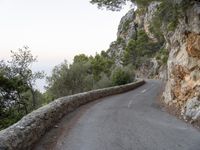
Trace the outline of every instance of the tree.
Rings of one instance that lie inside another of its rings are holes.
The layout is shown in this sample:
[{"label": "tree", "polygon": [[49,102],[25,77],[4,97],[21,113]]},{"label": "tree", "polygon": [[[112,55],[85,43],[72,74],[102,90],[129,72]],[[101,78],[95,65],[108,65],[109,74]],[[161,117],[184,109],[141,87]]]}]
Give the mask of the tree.
[{"label": "tree", "polygon": [[130,40],[128,43],[128,44],[125,49],[124,54],[123,61],[123,65],[134,64],[135,64],[135,60],[137,56],[136,55],[136,51],[135,50],[137,46],[137,42],[134,40]]},{"label": "tree", "polygon": [[29,47],[25,46],[21,49],[17,49],[19,50],[15,52],[13,51],[11,51],[11,58],[12,58],[10,62],[9,62],[11,69],[15,76],[19,76],[22,80],[24,84],[25,85],[30,89],[32,97],[32,101],[33,109],[37,108],[36,107],[36,101],[35,92],[34,88],[36,80],[44,78],[44,72],[37,72],[33,73],[31,69],[32,64],[36,62],[37,60],[37,58],[32,55],[30,49],[29,51]]},{"label": "tree", "polygon": [[126,4],[127,0],[91,0],[90,2],[93,4],[97,4],[98,8],[106,7],[108,9],[113,11],[117,11],[121,10],[122,6]]},{"label": "tree", "polygon": [[100,54],[96,54],[96,56],[91,60],[92,68],[92,72],[94,76],[94,78],[96,81],[100,80],[101,76],[101,73],[105,73],[108,76],[110,76],[111,71],[110,70],[114,64],[114,61],[111,59],[102,51],[102,53]]},{"label": "tree", "polygon": [[121,10],[123,5],[124,5],[128,2],[132,2],[133,3],[136,5],[141,6],[146,6],[151,2],[154,0],[91,0],[90,2],[93,4],[97,4],[98,8],[102,8],[104,7],[108,9],[113,11],[117,11]]},{"label": "tree", "polygon": [[48,84],[47,91],[51,91],[51,94],[52,92],[54,98],[56,98],[73,94],[78,93],[85,91],[91,90],[93,85],[92,86],[92,82],[93,80],[88,76],[92,74],[91,68],[91,64],[89,61],[85,61],[84,57],[81,57],[84,55],[79,55],[74,57],[74,63],[70,65],[69,66],[66,60],[65,62],[60,65],[56,66],[53,70],[53,72],[51,76],[47,78]]},{"label": "tree", "polygon": [[25,104],[25,99],[22,94],[23,92],[27,91],[28,88],[24,83],[21,77],[15,74],[9,66],[2,61],[1,60],[0,71],[0,93],[1,109],[5,111],[7,109],[9,109],[13,107],[14,106],[18,105],[18,107],[19,109],[22,105],[26,114],[28,113],[27,106],[26,102]]},{"label": "tree", "polygon": [[100,88],[110,86],[110,82],[106,83],[109,80],[114,63],[109,57],[104,50],[103,52],[102,50],[101,54],[96,54],[95,58],[91,56],[89,57],[83,54],[75,56],[72,64],[68,65],[67,61],[65,61],[62,64],[55,67],[51,76],[47,78],[48,84],[47,91],[53,95],[54,96],[50,96],[50,98],[56,98],[73,94],[91,90],[96,88]]},{"label": "tree", "polygon": [[55,66],[52,71],[52,75],[48,77],[47,78],[48,86],[46,87],[47,91],[47,92],[45,93],[49,95],[45,96],[51,99],[49,101],[59,97],[65,96],[71,94],[70,89],[69,91],[70,87],[71,78],[69,76],[69,66],[66,60],[64,62],[59,65]]},{"label": "tree", "polygon": [[88,62],[89,58],[84,54],[79,54],[81,55],[76,55],[74,58],[74,63],[83,63]]},{"label": "tree", "polygon": [[29,51],[27,46],[15,52],[11,51],[11,61],[6,62],[2,61],[0,61],[0,129],[2,129],[14,123],[20,119],[31,111],[36,108],[36,100],[41,99],[43,97],[40,92],[34,89],[34,85],[36,80],[42,78],[44,74],[42,73],[44,72],[39,72],[33,73],[31,69],[31,65],[36,61],[36,57],[33,57],[30,50]]}]

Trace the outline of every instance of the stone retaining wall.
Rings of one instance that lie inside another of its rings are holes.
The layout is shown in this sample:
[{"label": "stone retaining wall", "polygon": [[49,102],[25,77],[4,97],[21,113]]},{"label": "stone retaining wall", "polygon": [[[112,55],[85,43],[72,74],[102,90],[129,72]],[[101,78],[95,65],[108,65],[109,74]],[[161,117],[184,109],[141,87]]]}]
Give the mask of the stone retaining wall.
[{"label": "stone retaining wall", "polygon": [[33,144],[39,140],[42,135],[44,135],[47,130],[56,124],[63,116],[68,114],[76,109],[82,105],[100,98],[125,92],[132,90],[144,84],[146,82],[144,81],[139,81],[137,82],[125,85],[101,89],[82,93],[70,96],[60,98],[54,101],[49,104],[42,107],[32,112],[26,116],[21,119],[20,121],[15,124],[4,130],[0,131],[0,150],[29,150]]}]

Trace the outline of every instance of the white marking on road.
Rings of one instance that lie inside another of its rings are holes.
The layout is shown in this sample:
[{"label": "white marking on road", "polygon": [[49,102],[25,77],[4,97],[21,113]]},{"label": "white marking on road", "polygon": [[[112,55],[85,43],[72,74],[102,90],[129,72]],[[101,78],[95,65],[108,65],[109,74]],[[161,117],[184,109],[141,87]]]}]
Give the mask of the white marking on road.
[{"label": "white marking on road", "polygon": [[132,100],[131,99],[128,105],[128,108],[130,108],[132,104]]},{"label": "white marking on road", "polygon": [[140,93],[144,93],[148,90],[145,89]]},{"label": "white marking on road", "polygon": [[[151,87],[146,89],[145,89],[139,93],[137,94],[133,96],[136,97],[142,94],[140,94],[140,93],[144,93],[148,91],[148,89],[149,91]],[[133,100],[130,100],[128,104],[128,108],[130,108],[133,103]],[[150,85],[153,86],[155,84]]]}]

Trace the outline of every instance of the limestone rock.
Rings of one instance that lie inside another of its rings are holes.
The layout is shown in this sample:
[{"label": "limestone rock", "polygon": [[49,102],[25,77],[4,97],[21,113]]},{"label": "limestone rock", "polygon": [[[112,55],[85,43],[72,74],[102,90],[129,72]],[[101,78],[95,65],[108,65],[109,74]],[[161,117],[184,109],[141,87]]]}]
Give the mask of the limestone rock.
[{"label": "limestone rock", "polygon": [[135,14],[134,9],[131,9],[121,20],[118,27],[117,40],[111,43],[108,51],[108,55],[113,58],[115,59],[115,64],[119,66],[122,64],[122,60],[125,48],[129,41],[129,40],[135,36],[136,36],[136,30],[137,26],[134,22],[135,18]]},{"label": "limestone rock", "polygon": [[198,57],[196,58],[200,59],[200,36],[199,34],[191,33],[190,33],[187,38],[187,51],[189,55],[189,56],[194,57]]},{"label": "limestone rock", "polygon": [[199,118],[200,116],[200,102],[198,97],[194,97],[194,98],[188,100],[186,104],[184,109],[182,109],[182,114],[186,120],[187,116],[188,117],[192,119],[193,120],[195,120]]},{"label": "limestone rock", "polygon": [[[124,54],[125,49],[128,43],[131,39],[135,39],[137,38],[137,34],[139,30],[144,30],[151,41],[152,40],[153,42],[157,42],[157,39],[156,39],[154,34],[150,32],[150,27],[151,21],[160,3],[158,2],[152,2],[148,7],[147,11],[142,13],[137,13],[132,9],[123,17],[122,18],[118,27],[117,40],[111,43],[110,47],[108,51],[108,55],[115,60],[115,64],[118,66],[122,66]],[[159,62],[154,58],[153,57],[151,58],[146,58],[146,60],[141,64],[139,69],[138,69],[137,73],[139,77],[150,78],[161,78],[166,79],[167,77],[166,67],[165,66],[161,66]]]},{"label": "limestone rock", "polygon": [[200,94],[200,34],[199,36],[200,30],[200,2],[194,1],[192,5],[187,9],[184,17],[179,19],[179,23],[176,28],[174,32],[164,32],[166,40],[167,47],[170,52],[168,62],[168,79],[165,90],[164,94],[164,101],[173,105],[174,104],[170,102],[176,101],[181,105],[176,106],[181,108],[183,112],[181,113],[185,116],[191,117],[193,119],[198,119],[200,112],[200,103],[198,98],[197,98]]},{"label": "limestone rock", "polygon": [[155,13],[156,12],[158,7],[160,4],[161,3],[156,1],[151,3],[150,4],[148,7],[147,13],[145,14],[144,21],[144,29],[150,39],[151,39],[155,42],[156,42],[158,41],[153,33],[150,32],[150,26]]},{"label": "limestone rock", "polygon": [[122,39],[125,41],[126,45],[130,39],[134,36],[135,36],[136,32],[137,25],[134,22],[135,18],[135,14],[134,9],[132,9],[123,17],[122,18],[118,27],[118,30],[117,37]]}]

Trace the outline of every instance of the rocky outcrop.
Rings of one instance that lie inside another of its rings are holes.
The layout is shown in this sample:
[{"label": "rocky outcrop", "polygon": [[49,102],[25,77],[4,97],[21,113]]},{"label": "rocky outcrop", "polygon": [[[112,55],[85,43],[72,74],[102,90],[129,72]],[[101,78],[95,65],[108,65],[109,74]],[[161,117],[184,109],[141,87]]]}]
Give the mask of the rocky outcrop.
[{"label": "rocky outcrop", "polygon": [[147,13],[145,14],[144,19],[144,29],[150,39],[151,39],[155,42],[159,42],[158,41],[156,37],[155,34],[150,31],[150,27],[152,22],[152,20],[156,11],[157,11],[157,9],[160,4],[160,2],[152,2],[148,7]]},{"label": "rocky outcrop", "polygon": [[118,30],[117,37],[120,38],[124,40],[126,44],[130,41],[129,40],[136,36],[137,24],[134,22],[135,18],[135,14],[136,16],[134,9],[132,9],[123,17],[122,18],[118,27]]},{"label": "rocky outcrop", "polygon": [[118,27],[117,38],[117,40],[111,43],[108,51],[108,55],[113,58],[115,59],[115,64],[119,66],[122,64],[122,59],[124,55],[125,48],[128,43],[130,39],[134,38],[136,36],[137,24],[134,22],[135,18],[135,13],[134,9],[132,9],[123,17],[122,18]]},{"label": "rocky outcrop", "polygon": [[199,59],[200,59],[200,34],[190,33],[189,32],[187,39],[186,44],[187,42],[186,49],[187,51],[189,56],[191,57],[195,57]]},{"label": "rocky outcrop", "polygon": [[[117,40],[111,43],[110,47],[108,51],[108,55],[115,60],[115,64],[119,66],[122,66],[125,49],[131,39],[136,40],[138,35],[138,31],[143,30],[144,30],[151,41],[155,43],[158,43],[158,39],[156,39],[156,37],[150,30],[150,25],[154,16],[155,12],[156,12],[160,2],[152,2],[149,6],[147,10],[148,11],[140,12],[136,12],[132,9],[123,17],[122,18],[118,27]],[[160,78],[165,79],[167,78],[166,69],[166,64],[163,65],[162,63],[158,61],[153,57],[149,58],[143,58],[145,59],[138,69],[137,69],[136,73],[138,77],[149,78]]]},{"label": "rocky outcrop", "polygon": [[185,12],[185,16],[179,19],[179,23],[176,28],[174,32],[165,32],[165,36],[167,43],[168,48],[170,52],[168,62],[168,79],[166,87],[164,94],[164,100],[166,104],[172,105],[182,110],[182,114],[184,118],[190,117],[192,119],[198,119],[200,111],[199,107],[200,85],[200,2],[194,0]]},{"label": "rocky outcrop", "polygon": [[141,66],[137,71],[136,75],[141,78],[145,78],[150,77],[148,78],[155,76],[155,74],[157,74],[159,68],[159,64],[157,60],[154,58],[150,59],[149,59],[145,61],[145,62],[141,64]]},{"label": "rocky outcrop", "polygon": [[136,72],[136,76],[140,78],[148,78],[161,79],[165,81],[167,80],[167,66],[162,64],[154,58],[149,58],[151,59],[147,59],[144,63],[143,62]]},{"label": "rocky outcrop", "polygon": [[191,119],[193,120],[191,121],[196,120],[200,117],[200,99],[198,97],[194,97],[194,98],[188,100],[185,105],[185,107],[186,108],[182,109],[181,115],[182,114],[185,120],[189,119],[190,121]]},{"label": "rocky outcrop", "polygon": [[[163,95],[164,97],[164,102],[167,104],[178,108],[178,110],[182,110],[182,114],[184,118],[191,117],[192,119],[197,118],[195,113],[198,114],[199,109],[192,109],[193,105],[195,107],[200,96],[200,2],[197,0],[178,0],[174,1],[171,1],[184,8],[182,12],[180,8],[176,13],[183,13],[180,15],[174,14],[177,18],[176,23],[163,21],[163,24],[161,26],[161,31],[164,37],[165,41],[163,47],[169,52],[169,56],[167,66],[160,61],[154,58],[154,57],[145,59],[136,70],[137,77],[148,78],[156,78],[163,79],[167,80],[165,91]],[[145,31],[149,38],[154,42],[158,42],[159,38],[152,33],[151,27],[152,21],[161,3],[156,1],[149,4],[148,9],[144,9],[138,13],[131,10],[122,18],[118,30],[118,40],[112,43],[109,52],[110,56],[114,56],[117,65],[121,65],[125,49],[129,40],[132,39],[137,38],[137,31],[141,29]],[[185,7],[178,4],[185,3]],[[173,23],[173,28],[169,29],[169,28]],[[189,115],[191,111],[193,115]],[[195,99],[195,103],[193,100],[190,99]],[[191,104],[194,103],[195,105]]]},{"label": "rocky outcrop", "polygon": [[24,117],[18,122],[15,124],[4,130],[0,131],[0,150],[29,150],[34,143],[39,140],[39,139],[50,127],[54,126],[56,122],[62,118],[63,116],[68,114],[76,109],[82,105],[98,99],[101,98],[112,95],[132,90],[137,87],[142,85],[146,82],[142,81],[138,81],[138,82],[125,85],[108,88],[91,91],[74,95],[61,98],[58,99],[49,104],[42,107],[36,110]]}]

